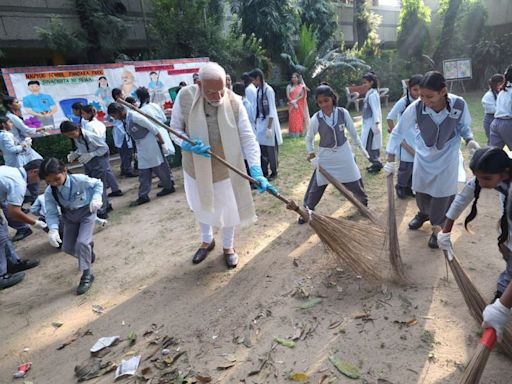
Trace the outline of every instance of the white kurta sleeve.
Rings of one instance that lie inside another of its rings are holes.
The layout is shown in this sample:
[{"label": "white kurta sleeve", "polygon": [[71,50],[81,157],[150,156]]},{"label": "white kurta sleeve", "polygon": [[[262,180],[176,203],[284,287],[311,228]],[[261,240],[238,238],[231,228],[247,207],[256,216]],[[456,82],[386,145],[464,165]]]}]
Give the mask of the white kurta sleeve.
[{"label": "white kurta sleeve", "polygon": [[148,119],[140,114],[134,113],[133,116],[133,122],[141,126],[146,128],[150,132],[155,135],[159,134],[160,133],[159,128]]},{"label": "white kurta sleeve", "polygon": [[315,136],[318,132],[319,123],[318,121],[317,114],[315,113],[310,120],[310,122],[305,139],[306,143],[306,148],[308,153],[312,153],[315,151],[314,146],[314,142]]},{"label": "white kurta sleeve", "polygon": [[352,119],[349,113],[346,109],[342,109],[344,116],[345,124],[348,131],[353,140],[354,145],[359,146],[357,147],[362,147],[362,143],[360,138],[356,130]]},{"label": "white kurta sleeve", "polygon": [[368,101],[373,114],[373,119],[374,123],[381,123],[382,117],[381,107],[380,102],[380,97],[377,90],[371,94]]},{"label": "white kurta sleeve", "polygon": [[461,118],[459,123],[460,127],[460,132],[462,137],[466,142],[467,143],[468,141],[473,139],[473,134],[471,128],[472,119],[469,110],[467,103],[463,100],[464,104],[464,108],[462,117]]},{"label": "white kurta sleeve", "polygon": [[474,198],[475,184],[475,177],[467,182],[464,186],[463,190],[456,195],[446,214],[447,219],[456,220],[468,205],[472,202]]},{"label": "white kurta sleeve", "polygon": [[492,114],[494,114],[496,110],[496,100],[494,97],[493,93],[491,91],[487,91],[484,95],[481,101],[482,105],[484,109],[485,113]]},{"label": "white kurta sleeve", "polygon": [[250,167],[260,165],[260,148],[253,130],[246,110],[241,102],[237,103],[238,107],[238,128],[242,150]]},{"label": "white kurta sleeve", "polygon": [[403,97],[395,103],[393,107],[390,111],[387,116],[387,120],[398,121],[400,116],[404,111],[406,103],[406,99],[407,98]]},{"label": "white kurta sleeve", "polygon": [[[178,93],[177,97],[173,106],[171,118],[170,126],[173,130],[177,131],[183,135],[188,137],[185,131],[185,123],[183,115],[181,110],[180,93]],[[175,135],[171,133],[171,138],[177,145],[181,146],[183,140]]]},{"label": "white kurta sleeve", "polygon": [[266,92],[267,98],[269,105],[269,117],[276,119],[278,118],[278,115],[275,100],[275,93],[272,87],[268,86],[267,88],[266,86]]},{"label": "white kurta sleeve", "polygon": [[416,113],[416,108],[417,102],[413,103],[405,110],[397,124],[389,136],[388,143],[386,147],[386,153],[392,155],[396,154],[399,147],[407,132],[415,127],[417,122]]}]

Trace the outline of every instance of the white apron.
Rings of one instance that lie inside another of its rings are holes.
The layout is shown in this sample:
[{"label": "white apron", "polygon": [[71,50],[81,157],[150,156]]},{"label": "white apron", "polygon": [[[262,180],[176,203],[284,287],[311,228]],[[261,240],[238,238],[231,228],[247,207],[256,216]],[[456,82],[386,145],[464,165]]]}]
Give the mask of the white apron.
[{"label": "white apron", "polygon": [[[356,181],[361,178],[360,172],[355,162],[353,153],[352,153],[350,145],[347,140],[343,145],[338,147],[335,149],[319,147],[319,165],[321,166],[330,174],[341,183],[347,183]],[[328,184],[327,180],[320,172],[316,172],[317,185],[320,186]]]}]

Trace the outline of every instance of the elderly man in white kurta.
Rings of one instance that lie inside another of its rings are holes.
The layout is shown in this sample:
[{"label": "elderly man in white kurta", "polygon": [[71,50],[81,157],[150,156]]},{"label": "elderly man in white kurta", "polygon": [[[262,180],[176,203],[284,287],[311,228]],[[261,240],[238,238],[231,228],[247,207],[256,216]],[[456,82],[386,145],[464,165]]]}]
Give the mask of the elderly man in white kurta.
[{"label": "elderly man in white kurta", "polygon": [[188,203],[194,213],[199,224],[202,244],[192,258],[194,265],[202,262],[215,245],[212,227],[222,228],[223,237],[223,252],[227,266],[233,269],[238,263],[238,257],[234,248],[234,231],[236,225],[255,222],[256,217],[249,183],[207,154],[209,150],[224,158],[239,169],[245,172],[242,150],[245,154],[249,165],[251,176],[260,183],[259,191],[275,190],[263,176],[260,164],[260,150],[241,98],[225,87],[225,70],[217,64],[210,62],[200,70],[198,83],[181,89],[173,108],[171,123],[171,128],[191,138],[195,142],[195,146],[174,136],[173,140],[182,148],[185,191]]}]

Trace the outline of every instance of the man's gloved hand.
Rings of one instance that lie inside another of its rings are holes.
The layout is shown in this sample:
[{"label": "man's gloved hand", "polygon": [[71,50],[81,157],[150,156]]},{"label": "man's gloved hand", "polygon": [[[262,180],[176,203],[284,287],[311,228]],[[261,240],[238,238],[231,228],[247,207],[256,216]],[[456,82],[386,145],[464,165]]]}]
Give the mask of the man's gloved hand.
[{"label": "man's gloved hand", "polygon": [[70,152],[67,156],[67,160],[70,164],[71,163],[80,157],[80,155],[78,153],[74,152]]},{"label": "man's gloved hand", "polygon": [[451,241],[451,232],[446,232],[440,231],[437,235],[437,239],[438,245],[440,249],[446,251],[450,254],[451,252],[453,255],[453,245]]},{"label": "man's gloved hand", "polygon": [[262,170],[260,166],[252,166],[249,170],[251,177],[258,181],[259,183],[258,187],[258,191],[261,193],[266,192],[264,191],[269,190],[277,194],[278,192],[276,188],[268,182],[268,181],[263,175]]},{"label": "man's gloved hand", "polygon": [[385,172],[386,176],[395,174],[396,170],[395,169],[395,162],[386,162],[383,168],[384,172]]},{"label": "man's gloved hand", "polygon": [[62,241],[60,237],[59,233],[57,229],[50,229],[48,234],[48,238],[50,245],[56,248],[58,248]]},{"label": "man's gloved hand", "polygon": [[94,156],[92,153],[85,153],[78,158],[78,162],[83,165],[84,164],[89,163],[87,162],[91,161]]},{"label": "man's gloved hand", "polygon": [[95,198],[93,198],[90,203],[89,208],[89,209],[91,213],[95,213],[101,208],[103,204],[101,199]]},{"label": "man's gloved hand", "polygon": [[211,157],[211,155],[207,152],[211,150],[211,147],[206,145],[199,139],[195,139],[194,141],[194,145],[191,144],[187,141],[183,140],[181,146],[182,150],[189,152],[192,152],[199,155],[206,157]]},{"label": "man's gloved hand", "polygon": [[266,138],[270,138],[268,139],[272,138],[273,131],[272,128],[267,128],[265,132],[265,133]]},{"label": "man's gloved hand", "polygon": [[376,123],[371,127],[373,128],[371,128],[374,135],[378,135],[381,134],[381,125],[380,123]]},{"label": "man's gloved hand", "polygon": [[317,169],[319,165],[319,162],[318,157],[313,157],[315,158],[310,159],[310,163],[313,168],[313,169]]},{"label": "man's gloved hand", "polygon": [[38,229],[39,229],[43,230],[47,228],[47,223],[44,223],[46,222],[40,220],[36,220],[34,224],[32,226]]},{"label": "man's gloved hand", "polygon": [[370,156],[367,150],[361,145],[359,148],[361,152],[366,159],[369,159],[370,157]]},{"label": "man's gloved hand", "polygon": [[498,342],[501,342],[503,336],[503,332],[506,324],[510,317],[511,311],[510,309],[506,307],[501,303],[500,299],[496,299],[496,300],[493,304],[487,305],[483,312],[483,317],[482,328],[493,328],[496,330],[497,338]]},{"label": "man's gloved hand", "polygon": [[475,153],[475,151],[481,148],[481,146],[476,141],[472,139],[467,144],[467,149],[468,149],[471,156]]}]

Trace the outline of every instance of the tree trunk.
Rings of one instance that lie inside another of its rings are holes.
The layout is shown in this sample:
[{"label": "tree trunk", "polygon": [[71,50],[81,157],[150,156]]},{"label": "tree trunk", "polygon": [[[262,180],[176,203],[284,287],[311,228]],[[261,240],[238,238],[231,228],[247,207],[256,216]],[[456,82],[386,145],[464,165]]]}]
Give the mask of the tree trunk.
[{"label": "tree trunk", "polygon": [[439,39],[439,43],[433,56],[433,59],[437,68],[441,69],[442,65],[442,60],[450,57],[447,56],[451,49],[451,44],[454,33],[456,20],[458,11],[463,0],[449,0],[449,4],[444,19],[442,31]]},{"label": "tree trunk", "polygon": [[92,20],[95,12],[94,8],[98,5],[98,1],[89,2],[85,0],[75,0],[76,8],[80,24],[87,37],[87,59],[89,63],[95,64],[104,62],[105,60],[101,47],[101,41],[99,31],[94,28]]},{"label": "tree trunk", "polygon": [[354,45],[356,42],[360,48],[366,40],[368,36],[368,26],[366,18],[364,16],[365,11],[367,11],[367,7],[366,0],[354,0],[353,11],[353,23]]}]

